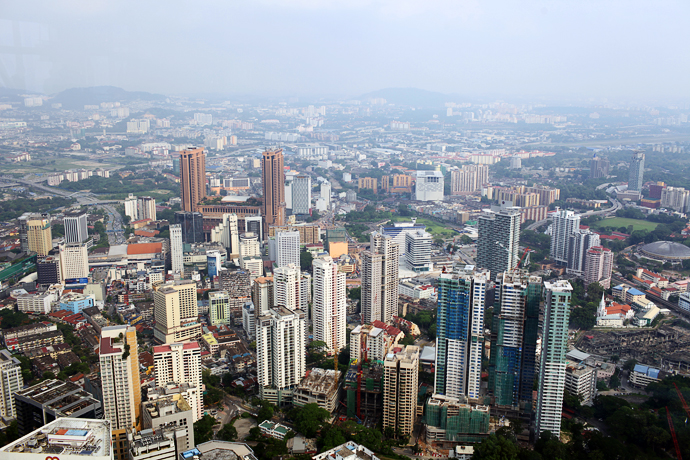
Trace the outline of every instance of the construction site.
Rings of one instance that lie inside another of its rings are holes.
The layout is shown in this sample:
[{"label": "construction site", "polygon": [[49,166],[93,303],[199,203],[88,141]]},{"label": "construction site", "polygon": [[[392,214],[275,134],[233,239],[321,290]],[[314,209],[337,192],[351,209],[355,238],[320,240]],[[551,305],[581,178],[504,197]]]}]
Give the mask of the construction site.
[{"label": "construction site", "polygon": [[425,427],[426,443],[434,447],[445,448],[453,447],[459,443],[478,443],[488,436],[491,428],[490,423],[490,406],[469,404],[456,398],[440,395],[435,395],[427,400],[423,420]]},{"label": "construction site", "polygon": [[630,359],[634,359],[641,363],[667,371],[675,371],[686,374],[690,373],[690,331],[676,326],[663,325],[655,329],[634,330],[624,331],[619,330],[607,331],[594,330],[588,332],[580,338],[577,344],[577,348],[588,353],[604,357],[618,355],[621,362]]},{"label": "construction site", "polygon": [[296,406],[303,406],[307,404],[314,403],[332,413],[336,410],[339,397],[339,380],[342,372],[331,369],[326,369],[314,368],[307,372],[306,376],[302,380],[293,393],[293,404]]},{"label": "construction site", "polygon": [[367,426],[375,426],[381,414],[381,409],[383,406],[383,368],[382,364],[376,363],[366,363],[362,365],[354,365],[347,371],[343,385],[346,395],[346,400],[347,416],[355,419]]}]

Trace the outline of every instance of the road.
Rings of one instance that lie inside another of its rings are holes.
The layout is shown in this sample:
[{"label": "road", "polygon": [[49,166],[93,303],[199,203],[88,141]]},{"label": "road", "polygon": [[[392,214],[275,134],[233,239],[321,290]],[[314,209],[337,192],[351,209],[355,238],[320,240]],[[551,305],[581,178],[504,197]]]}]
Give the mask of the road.
[{"label": "road", "polygon": [[[607,214],[614,213],[618,210],[622,208],[622,204],[618,200],[614,198],[609,198],[613,205],[609,208],[604,209],[596,211],[588,211],[582,214],[581,213],[581,218],[584,218],[596,215],[603,214]],[[536,231],[536,229],[547,223],[549,219],[545,219],[540,221],[535,222],[526,227],[526,230]]]},{"label": "road", "polygon": [[40,184],[38,182],[19,179],[9,176],[0,176],[0,179],[16,182],[28,186],[39,189],[52,194],[64,197],[71,197],[76,198],[80,205],[108,204],[109,203],[118,203],[118,200],[99,200],[95,195],[90,192],[72,192],[58,188]]}]

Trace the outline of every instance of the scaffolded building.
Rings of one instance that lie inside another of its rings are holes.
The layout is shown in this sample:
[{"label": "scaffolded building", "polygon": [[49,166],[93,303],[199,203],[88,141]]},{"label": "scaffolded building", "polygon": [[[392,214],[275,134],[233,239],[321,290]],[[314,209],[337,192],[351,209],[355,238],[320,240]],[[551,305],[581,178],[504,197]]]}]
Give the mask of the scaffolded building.
[{"label": "scaffolded building", "polygon": [[488,435],[490,426],[490,406],[467,404],[460,399],[441,395],[434,395],[427,400],[423,422],[426,427],[426,440],[430,443],[480,442]]}]

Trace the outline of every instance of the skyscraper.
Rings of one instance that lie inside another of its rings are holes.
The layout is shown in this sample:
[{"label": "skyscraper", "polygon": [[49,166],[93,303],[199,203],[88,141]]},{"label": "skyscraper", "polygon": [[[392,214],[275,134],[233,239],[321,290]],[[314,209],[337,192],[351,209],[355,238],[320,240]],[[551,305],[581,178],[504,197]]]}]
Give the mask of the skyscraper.
[{"label": "skyscraper", "polygon": [[561,417],[565,384],[566,364],[565,356],[567,347],[568,333],[568,327],[572,289],[571,285],[565,280],[544,283],[545,306],[538,383],[539,381],[536,416],[536,435],[538,436],[545,431],[550,431],[553,436],[560,437]]},{"label": "skyscraper", "polygon": [[203,417],[203,402],[202,385],[201,350],[197,341],[192,341],[181,343],[172,343],[153,347],[153,352],[155,379],[156,386],[161,387],[172,383],[177,384],[188,384],[197,388],[195,400],[188,401],[192,409],[195,422]]},{"label": "skyscraper", "polygon": [[88,251],[86,243],[72,243],[68,244],[60,244],[59,249],[60,271],[62,280],[88,277],[89,273],[88,260]]},{"label": "skyscraper", "polygon": [[273,277],[259,277],[254,280],[254,284],[252,286],[252,301],[255,307],[255,315],[258,317],[266,315],[274,305],[274,288]]},{"label": "skyscraper", "polygon": [[21,368],[21,363],[17,358],[12,356],[8,350],[0,350],[0,415],[6,419],[16,418],[17,414],[15,405],[14,394],[23,388],[24,383]]},{"label": "skyscraper", "polygon": [[587,250],[586,255],[584,273],[584,279],[585,289],[592,283],[598,282],[604,289],[610,289],[611,277],[614,255],[611,249],[600,246],[595,246]]},{"label": "skyscraper", "polygon": [[124,201],[124,207],[126,216],[130,217],[130,221],[133,222],[139,220],[138,215],[138,202],[137,197],[130,193],[128,197]]},{"label": "skyscraper", "polygon": [[184,150],[180,152],[180,176],[182,207],[182,211],[197,212],[198,203],[206,197],[206,177],[205,156],[203,148],[198,148]]},{"label": "skyscraper", "polygon": [[408,436],[412,434],[417,408],[417,402],[419,387],[419,347],[409,345],[396,353],[389,353],[384,360],[383,422],[383,428],[392,428],[404,436]]},{"label": "skyscraper", "polygon": [[519,207],[492,207],[491,211],[484,210],[478,219],[478,231],[476,263],[478,267],[488,269],[492,274],[501,273],[507,270],[514,268],[519,260],[518,255],[521,216]]},{"label": "skyscraper", "polygon": [[458,398],[463,396],[476,401],[479,397],[481,370],[482,347],[484,342],[484,315],[486,288],[490,278],[489,271],[465,272],[441,274],[438,280],[438,296],[435,385],[434,393]]},{"label": "skyscraper", "polygon": [[126,460],[127,445],[126,429],[141,429],[141,393],[136,330],[133,326],[125,325],[103,327],[101,331],[99,354],[104,418],[110,421],[112,429],[112,442],[115,460]]},{"label": "skyscraper", "polygon": [[451,195],[464,195],[479,191],[481,191],[483,185],[488,182],[489,165],[463,165],[461,169],[456,169],[451,172]]},{"label": "skyscraper", "polygon": [[198,308],[196,290],[196,283],[192,281],[175,281],[162,284],[153,292],[155,325],[154,332],[154,337],[157,342],[165,344],[194,340],[201,336],[201,325],[198,318]]},{"label": "skyscraper", "polygon": [[513,270],[515,271],[498,274],[496,281],[491,340],[491,348],[489,370],[489,390],[495,398],[495,405],[518,408],[520,401],[531,401],[535,372],[536,348],[539,318],[539,310],[542,293],[542,278],[535,276],[531,276],[524,270]]},{"label": "skyscraper", "polygon": [[222,291],[209,292],[209,317],[211,325],[215,326],[221,324],[233,324],[233,318],[230,306],[230,297],[227,292]]},{"label": "skyscraper", "polygon": [[48,216],[31,218],[27,222],[27,230],[28,250],[36,253],[40,256],[46,256],[52,248],[52,236],[50,219]]},{"label": "skyscraper", "polygon": [[170,243],[171,265],[173,273],[183,273],[184,253],[182,231],[182,226],[178,224],[174,224],[169,226],[170,234]]},{"label": "skyscraper", "polygon": [[644,171],[645,155],[643,152],[637,151],[633,153],[631,162],[630,166],[629,175],[628,190],[641,192],[642,191]]},{"label": "skyscraper", "polygon": [[578,229],[570,234],[567,252],[567,267],[566,272],[570,274],[580,275],[584,274],[585,266],[585,258],[587,251],[591,248],[600,244],[600,239],[598,234],[586,229]]},{"label": "skyscraper", "polygon": [[432,238],[431,234],[423,230],[419,229],[413,232],[405,232],[405,260],[408,269],[418,273],[430,272],[434,268],[431,259],[431,254]]},{"label": "skyscraper", "polygon": [[145,196],[143,197],[138,197],[137,202],[138,219],[141,220],[148,219],[156,221],[156,206],[155,199],[149,196]]},{"label": "skyscraper", "polygon": [[85,242],[88,238],[88,233],[87,220],[88,214],[84,212],[74,212],[66,214],[63,221],[64,225],[64,229],[65,241],[68,243],[80,243]]},{"label": "skyscraper", "polygon": [[262,169],[263,200],[264,232],[266,236],[270,225],[276,225],[280,226],[285,225],[285,191],[284,162],[282,149],[278,149],[273,151],[268,150],[263,153],[261,161]]},{"label": "skyscraper", "polygon": [[372,232],[370,239],[371,243],[368,251],[362,252],[362,279],[361,308],[364,324],[379,320],[385,323],[390,323],[392,317],[397,311],[398,296],[399,246],[393,239],[378,232]]},{"label": "skyscraper", "polygon": [[568,260],[568,245],[570,241],[570,235],[579,230],[580,222],[580,216],[569,210],[561,209],[557,209],[553,217],[553,222],[551,228],[551,240],[550,255],[555,261],[561,264],[567,264]]},{"label": "skyscraper", "polygon": [[311,177],[307,175],[296,175],[292,182],[292,214],[308,214],[311,207]]},{"label": "skyscraper", "polygon": [[339,271],[337,263],[329,256],[324,256],[313,260],[313,284],[314,294],[312,308],[312,317],[314,340],[326,342],[328,351],[334,353],[346,348],[346,273]]},{"label": "skyscraper", "polygon": [[276,253],[276,266],[281,267],[293,264],[299,267],[300,265],[300,234],[296,231],[292,231],[288,232],[277,232],[275,237]]},{"label": "skyscraper", "polygon": [[415,200],[420,201],[442,201],[444,196],[444,177],[441,171],[437,170],[436,171],[422,170],[416,172],[415,196]]},{"label": "skyscraper", "polygon": [[276,268],[273,273],[274,293],[274,306],[283,306],[291,310],[302,310],[306,312],[308,310],[307,297],[303,292],[302,275],[300,269],[292,263],[288,265]]},{"label": "skyscraper", "polygon": [[590,163],[590,179],[595,179],[605,177],[609,174],[610,163],[607,158],[599,157],[595,154]]},{"label": "skyscraper", "polygon": [[228,255],[228,259],[239,257],[239,244],[238,221],[237,215],[233,213],[234,214],[223,214],[222,218],[222,222],[211,230],[211,242],[219,242],[226,248]]},{"label": "skyscraper", "polygon": [[202,243],[205,241],[203,227],[203,215],[199,212],[177,211],[179,212],[175,212],[175,224],[180,225],[182,232],[182,241],[187,244]]},{"label": "skyscraper", "polygon": [[306,342],[306,313],[300,310],[292,311],[284,307],[278,306],[272,308],[257,318],[256,325],[257,369],[259,392],[259,397],[278,405],[291,401],[294,388],[299,384],[306,372],[305,346]]}]

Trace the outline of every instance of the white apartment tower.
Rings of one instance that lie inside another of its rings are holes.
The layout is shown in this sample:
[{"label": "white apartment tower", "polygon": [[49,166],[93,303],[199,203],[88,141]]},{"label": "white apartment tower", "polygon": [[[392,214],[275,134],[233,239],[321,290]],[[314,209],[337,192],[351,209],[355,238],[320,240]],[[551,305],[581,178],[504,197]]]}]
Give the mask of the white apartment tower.
[{"label": "white apartment tower", "polygon": [[138,197],[137,202],[137,208],[138,220],[151,219],[149,220],[155,221],[157,216],[156,215],[156,206],[155,199],[149,196],[143,197]]},{"label": "white apartment tower", "polygon": [[277,232],[275,237],[276,253],[276,265],[279,267],[283,267],[293,263],[296,266],[300,266],[300,237],[299,232],[295,231],[289,232]]},{"label": "white apartment tower", "polygon": [[423,273],[432,271],[433,267],[431,260],[431,254],[432,238],[431,234],[423,230],[419,229],[413,232],[405,232],[405,259],[408,269],[418,273]]},{"label": "white apartment tower", "polygon": [[180,224],[174,224],[169,226],[170,234],[170,243],[171,265],[173,273],[183,273],[184,265],[184,250],[182,234],[182,228]]},{"label": "white apartment tower", "polygon": [[379,320],[385,323],[390,323],[393,315],[397,312],[398,300],[399,245],[390,237],[377,232],[372,232],[370,240],[370,250],[362,252],[362,282],[361,307],[364,324]]},{"label": "white apartment tower", "polygon": [[74,213],[66,214],[63,221],[64,225],[65,241],[67,243],[84,243],[88,238],[88,224],[87,220],[88,214],[81,212],[76,212]]},{"label": "white apartment tower", "polygon": [[20,361],[7,350],[0,350],[0,415],[6,419],[17,418],[14,396],[15,393],[23,388],[24,383],[22,374]]},{"label": "white apartment tower", "polygon": [[521,214],[519,207],[507,206],[493,207],[490,211],[485,209],[478,219],[478,232],[476,266],[487,269],[493,274],[498,274],[515,267],[519,260],[518,256]]},{"label": "white apartment tower", "polygon": [[478,192],[482,190],[482,186],[488,182],[489,165],[464,165],[459,169],[451,171],[451,195],[466,195],[474,192]]},{"label": "white apartment tower", "polygon": [[314,291],[312,309],[312,319],[314,340],[326,342],[329,352],[336,353],[346,347],[346,274],[338,270],[338,265],[328,256],[313,259],[313,285]]},{"label": "white apartment tower", "polygon": [[155,381],[156,387],[162,387],[172,383],[177,384],[187,384],[197,388],[196,397],[189,401],[193,414],[195,422],[203,417],[203,398],[202,385],[201,350],[198,342],[191,341],[182,343],[173,343],[153,347]]},{"label": "white apartment tower", "polygon": [[201,336],[201,325],[198,318],[198,308],[196,290],[196,283],[192,281],[175,281],[166,283],[160,286],[153,292],[154,304],[154,316],[155,320],[154,337],[157,342],[165,344],[194,340]]},{"label": "white apartment tower", "polygon": [[125,199],[124,202],[125,215],[129,217],[131,222],[138,221],[138,208],[137,197],[132,194],[129,194],[128,198]]},{"label": "white apartment tower", "polygon": [[580,222],[580,216],[569,210],[558,209],[553,217],[551,240],[551,249],[550,253],[552,258],[557,262],[563,264],[567,264],[568,260],[568,245],[570,241],[570,235],[579,230]]},{"label": "white apartment tower", "polygon": [[216,227],[211,230],[211,242],[219,242],[226,248],[228,255],[228,259],[236,258],[239,257],[239,245],[238,222],[237,214],[223,214],[222,221]]},{"label": "white apartment tower", "polygon": [[584,274],[584,279],[585,289],[592,283],[598,282],[604,289],[610,289],[612,271],[614,258],[614,254],[611,249],[600,246],[595,246],[587,250],[586,256]]},{"label": "white apartment tower", "polygon": [[585,268],[585,260],[587,252],[589,249],[600,244],[600,240],[599,235],[588,230],[584,229],[578,229],[569,235],[567,254],[567,264],[566,273],[583,276]]},{"label": "white apartment tower", "polygon": [[397,353],[389,353],[384,360],[383,422],[384,429],[388,427],[398,430],[403,436],[412,434],[417,412],[417,402],[419,386],[419,346],[407,346]]},{"label": "white apartment tower", "polygon": [[274,293],[273,299],[274,301],[274,306],[282,306],[292,310],[302,310],[307,311],[308,305],[302,302],[307,299],[302,294],[301,272],[299,268],[293,264],[276,268],[273,273]]},{"label": "white apartment tower", "polygon": [[568,327],[572,289],[571,285],[564,280],[553,282],[544,282],[545,304],[545,311],[541,347],[541,359],[539,367],[539,384],[536,415],[536,432],[538,436],[545,431],[550,431],[553,436],[560,438],[561,419],[566,373],[566,356],[568,336]]}]

